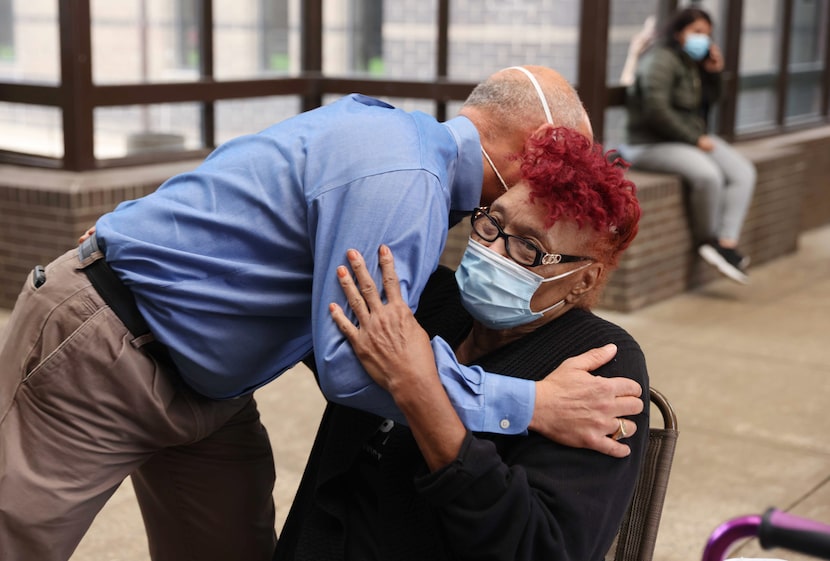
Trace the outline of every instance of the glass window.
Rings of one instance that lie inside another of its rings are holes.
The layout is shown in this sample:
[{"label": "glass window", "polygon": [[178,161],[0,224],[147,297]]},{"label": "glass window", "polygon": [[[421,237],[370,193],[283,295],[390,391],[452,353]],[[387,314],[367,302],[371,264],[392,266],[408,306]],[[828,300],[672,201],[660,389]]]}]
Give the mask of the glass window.
[{"label": "glass window", "polygon": [[64,154],[61,110],[57,108],[15,103],[0,102],[0,128],[3,132],[0,136],[0,149],[49,157],[62,158]]},{"label": "glass window", "polygon": [[198,30],[195,8],[186,9],[192,2],[181,0],[174,3],[140,0],[136,2],[112,2],[108,0],[90,0],[93,66],[93,82],[100,84],[127,83],[151,83],[194,80],[198,78]]},{"label": "glass window", "polygon": [[775,126],[777,109],[777,87],[779,47],[781,34],[780,24],[782,11],[781,0],[744,0],[739,69],[739,81],[736,111],[736,132],[741,133]]},{"label": "glass window", "polygon": [[286,0],[214,0],[214,76],[220,80],[247,79],[286,73],[293,68],[299,68],[299,24],[298,3]]},{"label": "glass window", "polygon": [[607,80],[609,85],[627,85],[632,82],[638,59],[643,50],[649,46],[656,32],[659,0],[653,0],[633,2],[616,0],[611,3],[610,7],[607,62]]},{"label": "glass window", "polygon": [[0,0],[0,61],[9,61],[14,59],[14,23],[12,5],[12,0]]},{"label": "glass window", "polygon": [[793,0],[793,16],[790,34],[789,59],[788,64],[789,79],[786,102],[786,123],[790,124],[808,117],[817,117],[821,110],[821,103],[823,56],[823,47],[827,32],[822,26],[826,19],[827,2],[817,2],[813,0]]},{"label": "glass window", "polygon": [[[420,111],[427,114],[435,115],[435,102],[431,100],[412,98],[386,97],[380,96],[374,96],[379,99],[399,109],[410,112],[416,111]],[[325,105],[336,101],[342,97],[341,95],[326,95],[323,100]],[[448,119],[457,115],[457,113],[448,113]],[[460,110],[460,103],[456,108]]]},{"label": "glass window", "polygon": [[0,81],[20,83],[37,83],[49,85],[58,85],[60,78],[59,34],[58,29],[57,2],[27,2],[7,0],[0,0]]},{"label": "glass window", "polygon": [[272,125],[300,113],[301,106],[300,99],[295,96],[274,97],[219,101],[215,103],[216,115],[216,143],[220,144],[239,136],[258,132]]},{"label": "glass window", "polygon": [[478,81],[502,68],[522,64],[537,64],[554,68],[573,84],[577,79],[578,54],[580,2],[573,0],[553,0],[542,2],[538,0],[516,0],[509,2],[487,2],[484,10],[480,0],[458,0],[451,3],[449,39],[449,75],[455,80]]},{"label": "glass window", "polygon": [[434,0],[402,0],[394,2],[384,2],[380,0],[324,0],[323,16],[324,20],[323,56],[324,72],[333,75],[353,75],[415,78],[419,76],[433,78],[434,60],[424,57],[426,53],[434,52],[435,30],[434,24],[428,27],[433,31],[427,38],[423,36],[424,18],[433,22],[436,12]]},{"label": "glass window", "polygon": [[289,23],[288,16],[289,12],[287,0],[260,0],[260,4],[262,13],[260,30],[262,55],[261,60],[262,69],[268,72],[286,72],[290,69],[289,44]]},{"label": "glass window", "polygon": [[[640,55],[652,42],[656,33],[659,10],[659,0],[641,0],[634,2],[617,0],[610,4],[607,62],[607,81],[609,86],[626,86],[633,83],[637,65]],[[624,107],[611,107],[606,109],[604,116],[604,130],[602,134],[603,144],[609,149],[617,146],[625,140],[625,129],[627,122],[627,115]]]},{"label": "glass window", "polygon": [[94,112],[95,159],[117,158],[139,153],[156,152],[167,152],[188,149],[196,149],[202,146],[201,137],[202,123],[200,103],[171,103],[140,106],[104,107],[96,108]]},{"label": "glass window", "polygon": [[193,70],[198,70],[200,63],[200,29],[199,25],[200,15],[200,0],[176,0],[175,5],[175,47],[176,60],[178,68]]}]

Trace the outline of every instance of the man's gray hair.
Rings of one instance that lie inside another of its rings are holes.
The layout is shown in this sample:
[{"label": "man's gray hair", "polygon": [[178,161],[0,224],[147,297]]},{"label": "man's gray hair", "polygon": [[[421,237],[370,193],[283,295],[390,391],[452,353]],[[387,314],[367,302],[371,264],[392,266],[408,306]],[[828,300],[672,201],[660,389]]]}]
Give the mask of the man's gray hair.
[{"label": "man's gray hair", "polygon": [[[540,100],[533,85],[521,71],[516,70],[512,72],[500,72],[476,86],[464,103],[464,107],[473,107],[486,112],[492,125],[512,129],[526,127],[535,123],[540,126],[545,120],[544,110],[540,105]],[[540,80],[555,125],[578,129],[585,124],[585,112],[580,99],[574,88],[563,80],[560,86],[553,88],[545,87],[544,82]]]}]

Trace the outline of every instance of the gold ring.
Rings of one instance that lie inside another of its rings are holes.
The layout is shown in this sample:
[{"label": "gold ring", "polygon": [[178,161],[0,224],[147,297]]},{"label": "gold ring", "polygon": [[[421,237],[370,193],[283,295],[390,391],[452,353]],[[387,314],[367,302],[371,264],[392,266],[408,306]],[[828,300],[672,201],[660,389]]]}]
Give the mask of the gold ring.
[{"label": "gold ring", "polygon": [[615,440],[619,440],[628,437],[628,433],[626,432],[625,427],[624,420],[618,418],[619,427],[611,437]]}]

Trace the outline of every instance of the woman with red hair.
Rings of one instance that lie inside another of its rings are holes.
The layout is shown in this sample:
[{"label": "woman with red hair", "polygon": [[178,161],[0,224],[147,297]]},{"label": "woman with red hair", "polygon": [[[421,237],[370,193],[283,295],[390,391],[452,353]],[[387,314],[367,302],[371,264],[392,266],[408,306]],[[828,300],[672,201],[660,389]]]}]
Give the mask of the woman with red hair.
[{"label": "woman with red hair", "polygon": [[629,444],[630,456],[618,459],[551,441],[532,431],[522,436],[472,434],[460,421],[436,372],[434,354],[453,352],[460,362],[536,380],[580,353],[608,344],[617,345],[616,358],[595,371],[595,375],[632,377],[648,396],[648,379],[643,352],[628,332],[590,312],[608,275],[637,232],[640,211],[633,184],[624,178],[624,165],[607,159],[600,147],[574,131],[545,125],[528,141],[520,158],[522,179],[491,205],[473,212],[470,242],[456,274],[439,267],[422,296],[416,319],[402,299],[389,248],[379,249],[386,301],[382,301],[358,251],[348,255],[359,289],[344,266],[337,273],[358,322],[357,326],[334,304],[331,314],[371,376],[392,394],[408,422],[408,427],[339,405],[329,405],[296,499],[278,545],[276,559],[444,560],[473,559],[597,561],[605,557],[631,499],[647,442],[648,413],[620,420],[616,431],[604,437],[610,445],[618,439]]}]

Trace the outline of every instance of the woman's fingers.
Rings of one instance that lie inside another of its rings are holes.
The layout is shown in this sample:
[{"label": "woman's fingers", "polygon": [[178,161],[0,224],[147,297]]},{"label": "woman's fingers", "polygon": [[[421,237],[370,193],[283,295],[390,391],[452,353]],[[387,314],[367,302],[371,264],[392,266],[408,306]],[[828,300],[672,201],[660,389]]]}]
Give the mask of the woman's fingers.
[{"label": "woman's fingers", "polygon": [[[381,300],[374,281],[371,275],[368,271],[364,260],[361,254],[357,250],[351,249],[347,251],[347,258],[357,281],[358,287],[363,300],[369,311],[379,308],[382,304]],[[349,298],[350,306],[352,303],[351,298]]]},{"label": "woman's fingers", "polygon": [[386,295],[387,302],[392,303],[396,303],[402,300],[400,288],[400,283],[394,265],[394,258],[389,247],[385,245],[381,245],[379,249],[379,263],[381,271],[383,287]]},{"label": "woman's fingers", "polygon": [[336,271],[339,283],[349,306],[353,311],[359,322],[363,323],[368,317],[369,311],[363,296],[356,286],[352,277],[345,266],[339,266]]},{"label": "woman's fingers", "polygon": [[330,316],[349,342],[353,344],[355,341],[358,334],[358,329],[346,316],[341,307],[334,303],[329,304]]}]

